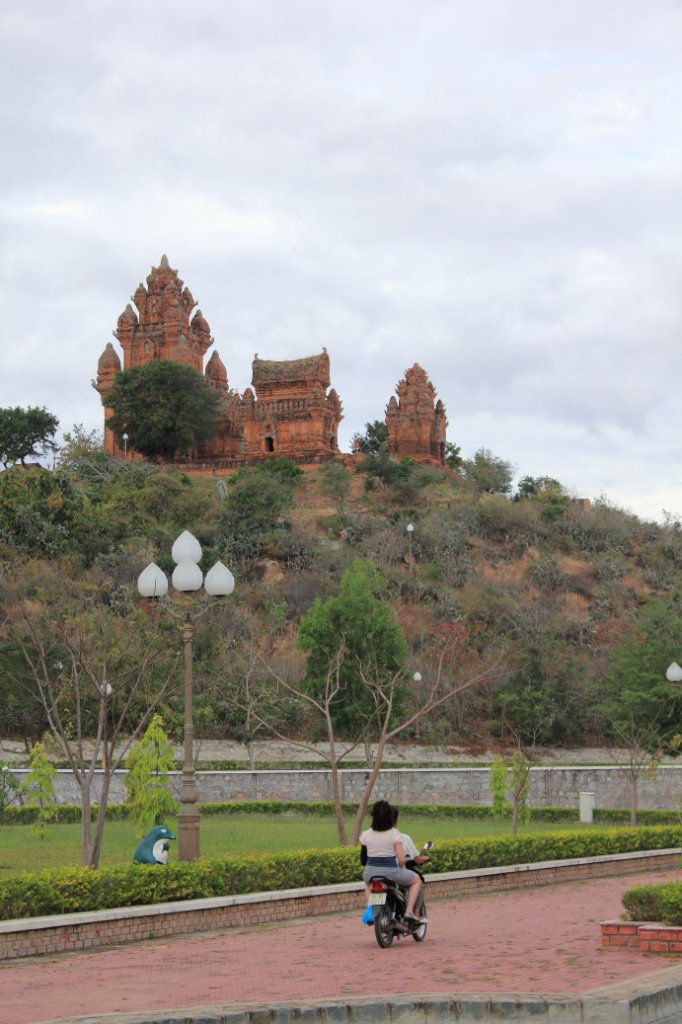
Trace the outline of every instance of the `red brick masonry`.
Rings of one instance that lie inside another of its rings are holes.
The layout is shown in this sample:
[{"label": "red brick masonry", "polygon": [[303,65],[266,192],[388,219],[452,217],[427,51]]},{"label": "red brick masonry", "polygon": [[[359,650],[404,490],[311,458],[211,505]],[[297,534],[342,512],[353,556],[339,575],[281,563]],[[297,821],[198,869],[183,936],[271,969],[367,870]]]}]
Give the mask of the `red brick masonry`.
[{"label": "red brick masonry", "polygon": [[646,953],[682,954],[682,926],[669,926],[652,922],[645,923],[615,920],[601,922],[601,938],[602,946],[612,948],[634,948]]},{"label": "red brick masonry", "polygon": [[[222,928],[307,918],[361,908],[363,904],[362,883],[348,883],[333,886],[226,897],[0,922],[0,962],[44,954],[84,950],[157,938],[211,931]],[[681,851],[677,848],[664,850],[455,872],[428,876],[429,894],[434,899],[493,891],[521,889],[560,882],[677,868]]]}]

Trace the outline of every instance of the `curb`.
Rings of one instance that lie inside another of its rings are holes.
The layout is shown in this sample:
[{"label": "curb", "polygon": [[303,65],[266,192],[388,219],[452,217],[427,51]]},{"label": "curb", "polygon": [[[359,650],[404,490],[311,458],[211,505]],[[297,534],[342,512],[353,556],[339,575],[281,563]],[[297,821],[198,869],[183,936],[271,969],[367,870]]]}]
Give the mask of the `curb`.
[{"label": "curb", "polygon": [[499,1024],[502,1020],[538,1024],[661,1024],[665,1021],[679,1020],[682,1015],[682,967],[675,967],[645,976],[632,983],[623,983],[586,993],[581,997],[563,999],[519,994],[504,994],[495,996],[445,993],[416,998],[354,999],[327,1002],[307,1001],[274,1004],[262,1003],[196,1007],[155,1013],[90,1015],[42,1021],[35,1024],[355,1024],[485,1024]]}]

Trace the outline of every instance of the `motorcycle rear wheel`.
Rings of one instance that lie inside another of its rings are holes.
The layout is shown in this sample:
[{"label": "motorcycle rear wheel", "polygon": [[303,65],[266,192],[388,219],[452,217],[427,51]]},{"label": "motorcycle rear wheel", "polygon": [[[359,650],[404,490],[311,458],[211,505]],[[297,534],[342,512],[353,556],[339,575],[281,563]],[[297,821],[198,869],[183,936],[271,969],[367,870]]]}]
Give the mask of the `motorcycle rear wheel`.
[{"label": "motorcycle rear wheel", "polygon": [[[427,923],[423,923],[411,932],[413,939],[417,942],[423,942],[426,936],[427,928]],[[416,909],[420,917],[426,917],[426,908],[424,900],[422,898],[421,902]]]},{"label": "motorcycle rear wheel", "polygon": [[374,924],[376,940],[380,947],[387,948],[391,946],[393,942],[394,934],[392,924],[392,914],[388,904],[385,904],[374,918]]}]

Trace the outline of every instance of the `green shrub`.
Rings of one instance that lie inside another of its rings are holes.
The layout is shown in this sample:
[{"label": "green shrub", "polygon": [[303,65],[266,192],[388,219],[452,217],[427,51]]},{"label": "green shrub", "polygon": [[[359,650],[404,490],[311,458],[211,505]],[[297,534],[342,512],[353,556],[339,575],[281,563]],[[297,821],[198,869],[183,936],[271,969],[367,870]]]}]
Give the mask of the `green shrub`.
[{"label": "green shrub", "polygon": [[645,922],[654,922],[678,926],[682,925],[682,882],[672,882],[659,885],[637,886],[625,893],[622,898],[622,902],[627,911],[627,919]]},{"label": "green shrub", "polygon": [[[203,859],[190,863],[169,864],[163,867],[136,865],[94,870],[87,868],[54,869],[0,880],[0,920],[230,895],[360,881],[361,871],[357,847],[347,847],[328,850],[303,850],[274,855]],[[442,842],[433,852],[432,870],[437,873],[551,860],[556,860],[676,847],[682,843],[682,827],[660,826],[653,828],[632,828],[481,839]]]}]

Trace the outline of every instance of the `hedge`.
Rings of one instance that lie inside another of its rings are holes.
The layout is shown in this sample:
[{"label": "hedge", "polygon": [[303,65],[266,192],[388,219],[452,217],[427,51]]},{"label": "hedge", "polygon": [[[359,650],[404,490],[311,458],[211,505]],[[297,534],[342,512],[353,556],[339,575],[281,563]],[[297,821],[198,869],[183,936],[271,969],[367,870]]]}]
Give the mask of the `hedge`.
[{"label": "hedge", "polygon": [[[202,815],[218,815],[256,813],[275,814],[299,814],[324,817],[334,816],[334,805],[329,802],[245,800],[199,804]],[[488,805],[451,805],[437,804],[411,805],[401,804],[402,816],[442,818],[483,819],[493,817],[492,807]],[[542,807],[531,809],[531,821],[570,822],[578,820],[578,809],[571,807]],[[38,820],[38,808],[24,806],[8,806],[0,814],[0,824],[30,824]],[[645,810],[638,813],[639,825],[680,824],[680,812],[665,810]],[[625,809],[596,809],[594,813],[594,822],[600,824],[625,824],[629,822],[630,812]],[[55,811],[52,823],[79,823],[81,819],[81,808],[77,805],[59,805]],[[106,820],[125,820],[129,814],[128,804],[109,804],[106,811]],[[343,810],[348,814],[355,814],[358,805],[354,803],[342,803]],[[98,811],[97,805],[92,805],[91,812],[94,821]]]},{"label": "hedge", "polygon": [[665,884],[637,886],[625,893],[622,898],[623,905],[628,912],[627,919],[644,922],[654,922],[678,926],[682,926],[682,882],[670,882]]},{"label": "hedge", "polygon": [[[133,865],[95,870],[86,868],[54,869],[0,880],[0,920],[258,892],[358,881],[362,875],[357,848],[346,847],[329,850],[306,850],[273,855],[204,859],[189,863],[176,863],[160,867]],[[487,839],[470,839],[443,842],[434,850],[431,868],[433,873],[612,854],[642,850],[677,848],[682,844],[682,827],[660,826],[652,827],[561,832]]]}]

